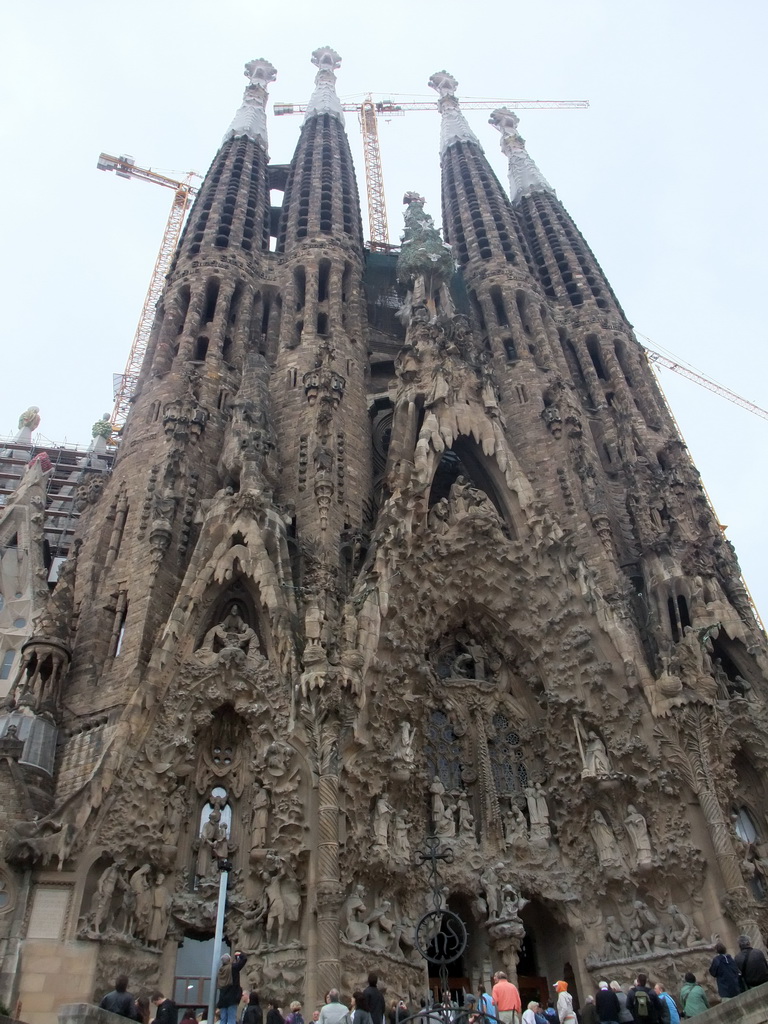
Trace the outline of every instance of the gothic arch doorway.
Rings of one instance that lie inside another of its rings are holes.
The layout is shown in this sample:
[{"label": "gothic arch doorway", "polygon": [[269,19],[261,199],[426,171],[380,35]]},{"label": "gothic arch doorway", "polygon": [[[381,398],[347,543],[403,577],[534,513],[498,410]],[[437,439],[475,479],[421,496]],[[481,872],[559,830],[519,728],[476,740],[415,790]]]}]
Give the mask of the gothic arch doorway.
[{"label": "gothic arch doorway", "polygon": [[[572,941],[570,930],[562,916],[543,901],[536,897],[519,913],[526,931],[518,959],[518,980],[523,1006],[533,999],[539,1000],[545,1006],[553,997],[552,985],[558,980],[573,980],[565,977],[566,966],[571,959]],[[570,984],[568,989],[574,997],[574,1004],[578,1006],[578,996]]]}]

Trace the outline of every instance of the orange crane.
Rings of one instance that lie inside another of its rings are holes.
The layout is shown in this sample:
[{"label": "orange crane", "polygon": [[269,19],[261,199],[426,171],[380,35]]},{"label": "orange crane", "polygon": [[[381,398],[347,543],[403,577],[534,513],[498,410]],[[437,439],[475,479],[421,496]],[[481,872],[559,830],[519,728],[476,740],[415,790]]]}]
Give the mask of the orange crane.
[{"label": "orange crane", "polygon": [[[395,102],[391,99],[374,100],[372,94],[367,94],[361,102],[341,103],[342,110],[357,113],[362,134],[368,205],[371,251],[390,249],[378,126],[378,116],[399,116],[408,111],[435,111],[437,107],[436,101]],[[473,101],[462,101],[462,109],[491,110],[499,106],[521,108],[588,108],[589,100],[500,100],[484,99]],[[304,113],[308,108],[307,104],[274,103],[274,112],[276,116]]]},{"label": "orange crane", "polygon": [[199,190],[192,184],[192,179],[202,177],[195,172],[188,172],[184,179],[180,181],[136,165],[133,158],[126,154],[116,157],[101,152],[97,164],[98,169],[109,171],[114,170],[119,177],[139,179],[173,189],[174,195],[169,215],[127,361],[124,372],[113,379],[114,406],[111,418],[112,434],[111,443],[116,444],[130,406],[147,346],[157,304],[179,240],[185,216],[193,198]]}]

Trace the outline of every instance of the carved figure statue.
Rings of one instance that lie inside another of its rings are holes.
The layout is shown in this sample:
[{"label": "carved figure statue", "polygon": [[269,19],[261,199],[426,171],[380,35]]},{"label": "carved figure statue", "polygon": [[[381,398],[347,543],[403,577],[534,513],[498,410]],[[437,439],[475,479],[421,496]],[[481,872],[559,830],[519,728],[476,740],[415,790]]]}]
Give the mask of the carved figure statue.
[{"label": "carved figure statue", "polygon": [[267,833],[269,813],[269,792],[264,788],[254,781],[254,792],[252,800],[252,807],[251,838],[250,845],[251,851],[265,849],[267,844]]},{"label": "carved figure statue", "polygon": [[584,757],[585,763],[582,778],[605,778],[611,775],[611,766],[604,743],[595,731],[588,731],[586,747]]},{"label": "carved figure statue", "polygon": [[480,882],[483,888],[485,895],[485,900],[488,910],[488,917],[490,921],[498,918],[500,910],[500,885],[497,870],[503,865],[488,865],[480,877]]},{"label": "carved figure statue", "polygon": [[671,904],[667,908],[667,913],[671,919],[671,924],[667,931],[666,936],[671,948],[682,948],[691,946],[700,940],[700,935],[692,919],[685,914],[675,905]]},{"label": "carved figure statue", "polygon": [[386,794],[382,793],[377,800],[375,807],[373,827],[374,837],[374,847],[380,849],[386,850],[388,847],[389,824],[395,809],[387,801]]},{"label": "carved figure statue", "polygon": [[593,814],[590,830],[597,850],[600,866],[614,874],[623,867],[621,855],[614,833],[606,821],[604,816],[600,810],[596,810]]},{"label": "carved figure statue", "polygon": [[432,807],[432,818],[435,825],[444,816],[445,805],[443,800],[446,790],[440,778],[436,775],[433,780],[430,788]]},{"label": "carved figure statue", "polygon": [[664,940],[664,931],[656,914],[644,901],[638,899],[633,902],[633,907],[635,911],[635,918],[640,942],[645,951],[650,952],[662,947]]},{"label": "carved figure statue", "polygon": [[457,804],[459,820],[459,831],[460,835],[470,835],[474,838],[474,818],[472,814],[467,795],[465,791],[461,791]]},{"label": "carved figure statue", "polygon": [[234,603],[223,621],[210,629],[206,635],[200,651],[217,654],[226,649],[238,649],[247,652],[253,640],[256,639],[256,647],[258,647],[257,633],[243,620],[238,605]]},{"label": "carved figure statue", "polygon": [[165,877],[164,873],[158,873],[155,883],[151,893],[151,912],[147,936],[148,945],[157,948],[164,942],[167,931],[170,917],[171,905],[171,894],[165,884]]},{"label": "carved figure statue", "polygon": [[605,919],[606,931],[605,930],[606,952],[606,958],[610,959],[623,957],[628,954],[628,937],[625,932],[621,929],[613,915],[607,915]]},{"label": "carved figure statue", "polygon": [[627,817],[623,820],[634,849],[636,864],[639,869],[650,868],[652,860],[652,850],[646,821],[643,815],[637,811],[631,803],[627,808]]},{"label": "carved figure statue", "polygon": [[411,764],[414,762],[414,757],[413,746],[415,734],[415,729],[405,720],[400,723],[396,739],[394,755],[396,759]]},{"label": "carved figure statue", "polygon": [[456,832],[456,807],[451,803],[443,805],[442,813],[439,818],[435,819],[434,824],[435,834],[443,838],[451,838],[455,836]]},{"label": "carved figure statue", "polygon": [[369,928],[368,943],[372,948],[380,950],[387,950],[391,948],[392,942],[392,935],[395,924],[394,920],[388,916],[391,905],[390,901],[384,900],[372,911],[367,920]]},{"label": "carved figure statue", "polygon": [[520,808],[513,802],[511,808],[504,814],[504,823],[505,839],[508,846],[523,843],[527,843],[528,837],[526,820]]},{"label": "carved figure statue", "polygon": [[403,814],[397,814],[395,818],[394,827],[394,832],[392,846],[392,852],[395,858],[407,862],[410,858],[410,846],[408,836],[408,832],[411,827]]},{"label": "carved figure statue", "polygon": [[150,892],[149,876],[151,869],[149,864],[145,864],[134,871],[131,875],[129,881],[129,888],[134,894],[134,915],[133,934],[138,938],[146,938],[149,926],[152,907],[152,896]]},{"label": "carved figure statue", "polygon": [[533,787],[529,786],[523,790],[527,801],[530,823],[530,841],[535,842],[548,841],[551,836],[549,820],[549,811],[545,792],[540,782]]},{"label": "carved figure statue", "polygon": [[365,891],[363,885],[357,885],[353,891],[347,898],[344,907],[344,918],[346,923],[345,936],[348,941],[355,943],[363,943],[368,939],[369,925],[364,918],[367,908],[364,901]]},{"label": "carved figure statue", "polygon": [[213,872],[214,849],[221,838],[222,827],[226,838],[226,826],[222,825],[220,807],[217,800],[209,813],[208,821],[202,827],[199,839],[199,846],[196,864],[196,877],[203,879],[208,878]]},{"label": "carved figure statue", "polygon": [[280,862],[277,855],[273,855],[271,866],[261,875],[264,880],[268,905],[266,932],[268,941],[272,938],[273,933],[277,928],[277,943],[281,945],[285,943],[290,925],[298,923],[300,912],[300,894],[299,883],[288,861]]},{"label": "carved figure statue", "polygon": [[120,862],[115,862],[104,870],[99,877],[91,905],[92,911],[92,930],[97,933],[101,932],[102,923],[108,918],[114,894],[119,881],[120,873]]}]

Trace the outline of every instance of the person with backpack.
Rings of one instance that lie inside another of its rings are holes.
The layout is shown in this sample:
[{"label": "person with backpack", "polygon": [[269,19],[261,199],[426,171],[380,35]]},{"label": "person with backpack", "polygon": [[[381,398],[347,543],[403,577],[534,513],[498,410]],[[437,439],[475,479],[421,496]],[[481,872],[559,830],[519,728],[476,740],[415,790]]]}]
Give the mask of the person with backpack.
[{"label": "person with backpack", "polygon": [[684,983],[681,989],[680,997],[680,1001],[684,1014],[686,1018],[690,1017],[709,1009],[709,1003],[705,992],[701,985],[697,983],[695,975],[691,972],[687,972],[684,977]]},{"label": "person with backpack", "polygon": [[301,1012],[302,1006],[298,1000],[295,1000],[290,1003],[289,1012],[285,1019],[286,1024],[304,1024],[304,1019]]},{"label": "person with backpack", "polygon": [[662,1024],[680,1024],[680,1014],[676,1003],[674,999],[666,990],[665,986],[661,983],[657,983],[654,987],[659,1000]]},{"label": "person with backpack", "polygon": [[659,998],[654,990],[647,985],[647,976],[643,973],[639,973],[633,986],[627,995],[627,1009],[631,1012],[635,1024],[661,1024],[661,1016]]},{"label": "person with backpack", "polygon": [[741,993],[745,988],[740,970],[733,957],[728,954],[724,943],[716,943],[716,955],[709,966],[709,974],[716,979],[718,994],[722,999],[729,999]]},{"label": "person with backpack", "polygon": [[753,948],[749,936],[740,935],[738,941],[740,951],[735,958],[735,963],[740,971],[747,989],[751,989],[768,981],[768,963],[764,954],[761,950]]}]

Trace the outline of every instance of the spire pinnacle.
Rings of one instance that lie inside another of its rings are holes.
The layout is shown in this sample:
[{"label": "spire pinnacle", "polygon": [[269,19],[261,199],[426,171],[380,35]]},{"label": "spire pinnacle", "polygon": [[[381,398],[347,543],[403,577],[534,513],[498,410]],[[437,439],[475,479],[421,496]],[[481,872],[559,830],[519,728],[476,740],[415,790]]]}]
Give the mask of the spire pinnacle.
[{"label": "spire pinnacle", "polygon": [[482,151],[479,141],[466,120],[461,109],[455,92],[459,82],[445,70],[432,74],[427,85],[439,93],[439,97],[437,105],[442,118],[441,130],[440,149],[441,154],[445,153],[448,147],[458,141],[474,143]]},{"label": "spire pinnacle", "polygon": [[341,66],[341,57],[336,51],[329,47],[325,46],[317,49],[313,52],[311,60],[318,69],[315,79],[315,88],[307,107],[304,120],[305,124],[311,117],[321,114],[328,114],[337,118],[344,125],[344,118],[341,103],[335,91],[336,76],[335,71]]},{"label": "spire pinnacle", "polygon": [[527,152],[524,140],[518,132],[519,119],[515,113],[505,106],[492,111],[489,121],[501,134],[501,148],[509,162],[509,171],[510,193],[512,202],[523,196],[538,192],[555,192]]},{"label": "spire pinnacle", "polygon": [[245,89],[242,103],[234,117],[222,141],[245,136],[253,140],[261,139],[266,147],[268,139],[266,113],[267,91],[268,85],[276,79],[277,73],[273,65],[264,59],[256,59],[248,62],[245,66],[244,74],[250,82]]}]

